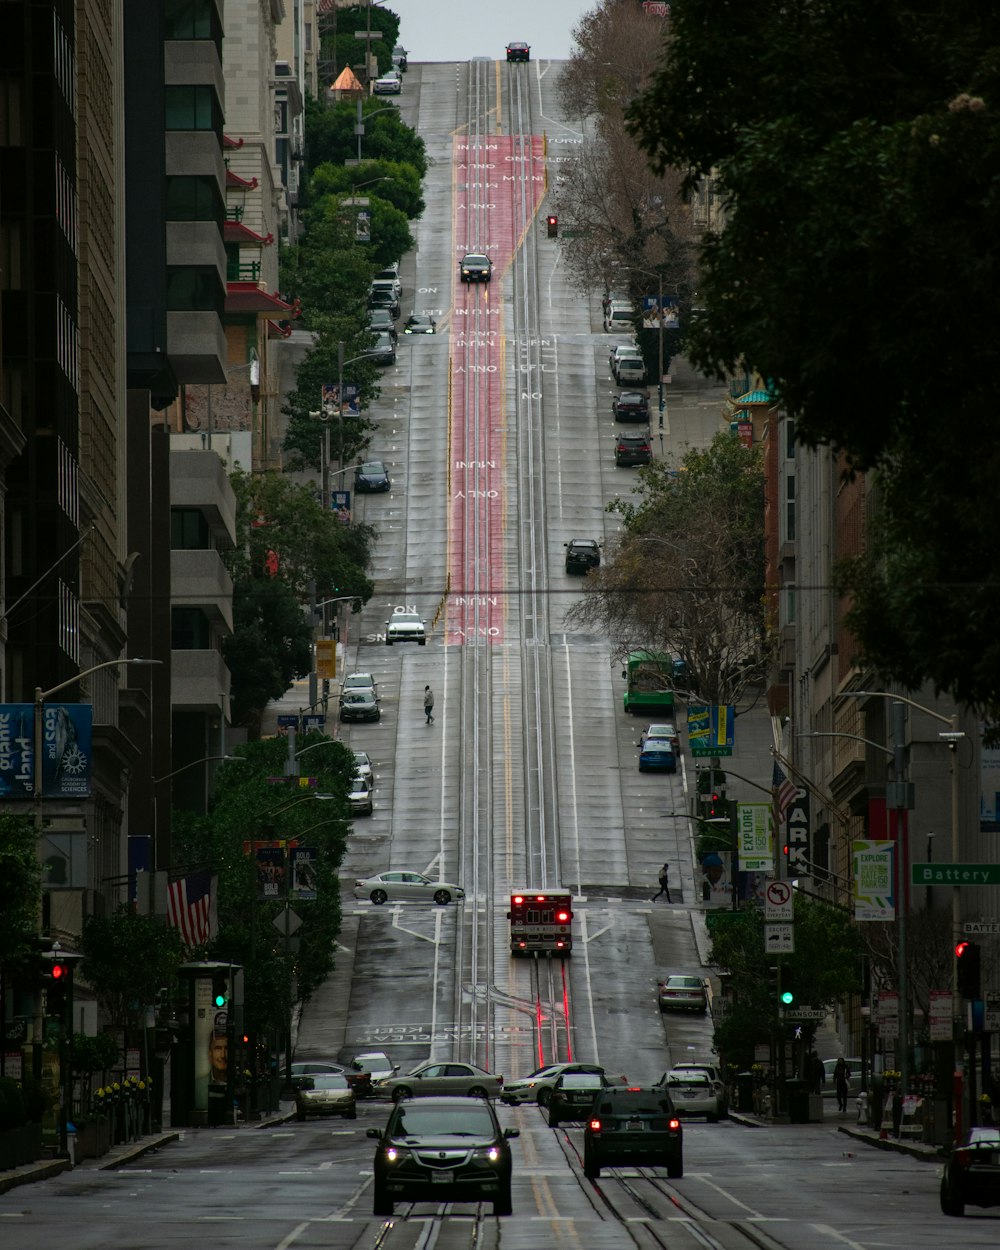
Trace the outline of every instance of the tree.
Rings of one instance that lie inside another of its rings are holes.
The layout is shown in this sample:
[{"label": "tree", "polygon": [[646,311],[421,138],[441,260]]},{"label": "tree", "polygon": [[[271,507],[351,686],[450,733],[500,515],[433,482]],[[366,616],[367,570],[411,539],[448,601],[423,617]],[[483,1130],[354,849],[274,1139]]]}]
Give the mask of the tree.
[{"label": "tree", "polygon": [[[364,158],[408,164],[414,168],[421,180],[427,171],[425,142],[414,130],[403,122],[398,107],[386,104],[382,98],[370,97],[361,102],[366,135],[362,138],[362,154]],[[305,129],[310,169],[323,164],[343,165],[348,160],[357,159],[358,142],[355,130],[357,115],[357,102],[345,100],[331,106],[311,99],[307,102]]]},{"label": "tree", "polygon": [[[386,179],[378,184],[378,198],[391,204],[411,221],[423,216],[425,205],[421,192],[421,176],[416,168],[408,163],[378,159],[365,159],[360,165],[347,167],[325,162],[314,169],[310,181],[308,201],[311,205],[319,202],[324,196],[349,194],[359,187],[363,188],[358,194],[370,195],[369,187],[364,185],[375,179]],[[401,251],[385,258],[387,262],[400,259]]]},{"label": "tree", "polygon": [[0,964],[8,973],[29,963],[37,951],[36,938],[41,899],[41,871],[37,856],[37,834],[30,818],[3,813],[0,817],[0,879],[4,884],[4,904],[0,909]]},{"label": "tree", "polygon": [[611,638],[614,656],[624,658],[631,650],[670,650],[682,663],[689,694],[708,704],[736,702],[747,687],[760,681],[768,669],[771,645],[764,606],[763,477],[760,448],[746,449],[728,432],[719,433],[708,449],[689,451],[678,472],[660,462],[640,471],[640,502],[617,501],[609,507],[624,518],[624,533],[608,561],[587,577],[585,598],[568,614],[571,621],[596,627]]},{"label": "tree", "polygon": [[629,127],[657,169],[681,169],[689,191],[710,179],[726,207],[725,227],[702,244],[699,299],[705,311],[690,335],[688,354],[706,372],[720,376],[747,363],[767,379],[805,442],[844,452],[849,469],[876,469],[881,501],[878,546],[842,570],[839,589],[856,600],[849,622],[879,676],[915,689],[925,682],[1000,717],[1000,647],[993,624],[1000,609],[1000,561],[980,513],[1000,470],[990,391],[1000,346],[994,333],[1000,295],[994,276],[1000,209],[993,185],[1000,145],[1000,113],[993,107],[1000,81],[1000,14],[995,7],[941,0],[770,0],[738,7],[724,0],[679,0],[671,8],[671,36],[656,74],[629,111]]},{"label": "tree", "polygon": [[181,957],[181,943],[176,930],[167,928],[151,917],[138,914],[129,905],[123,904],[107,917],[91,916],[84,921],[81,948],[84,958],[80,971],[111,1022],[120,1026],[138,1023],[145,1009],[153,1005],[160,990],[173,987]]}]

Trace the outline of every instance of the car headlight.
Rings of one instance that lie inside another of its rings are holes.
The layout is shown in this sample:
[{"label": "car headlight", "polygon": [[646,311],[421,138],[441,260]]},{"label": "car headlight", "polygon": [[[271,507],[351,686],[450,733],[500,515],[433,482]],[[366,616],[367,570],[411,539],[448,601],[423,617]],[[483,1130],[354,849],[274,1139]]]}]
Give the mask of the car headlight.
[{"label": "car headlight", "polygon": [[473,1152],[473,1156],[476,1160],[489,1162],[494,1164],[500,1161],[501,1157],[501,1152],[498,1146],[494,1145],[489,1147],[478,1148]]},{"label": "car headlight", "polygon": [[390,1145],[385,1148],[384,1156],[387,1163],[394,1165],[401,1163],[411,1157],[411,1152],[408,1148],[400,1146]]}]

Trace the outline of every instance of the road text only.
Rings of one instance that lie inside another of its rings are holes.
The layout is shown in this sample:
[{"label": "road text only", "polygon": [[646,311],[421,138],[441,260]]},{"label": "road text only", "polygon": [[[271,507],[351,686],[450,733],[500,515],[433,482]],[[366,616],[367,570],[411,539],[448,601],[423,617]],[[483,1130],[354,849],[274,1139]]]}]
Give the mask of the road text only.
[{"label": "road text only", "polygon": [[911,884],[916,885],[931,885],[940,884],[985,886],[990,885],[1000,885],[1000,864],[929,864],[911,864]]}]

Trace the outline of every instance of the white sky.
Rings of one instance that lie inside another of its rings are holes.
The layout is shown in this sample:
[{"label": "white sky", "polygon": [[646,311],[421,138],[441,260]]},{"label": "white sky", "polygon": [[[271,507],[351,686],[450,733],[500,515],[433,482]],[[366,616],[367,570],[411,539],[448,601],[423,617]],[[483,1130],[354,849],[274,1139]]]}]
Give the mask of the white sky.
[{"label": "white sky", "polygon": [[400,39],[412,61],[466,61],[480,55],[503,60],[508,40],[521,40],[530,44],[532,58],[567,59],[572,45],[571,31],[583,15],[597,7],[597,0],[434,0],[390,0],[389,5],[400,17]]}]

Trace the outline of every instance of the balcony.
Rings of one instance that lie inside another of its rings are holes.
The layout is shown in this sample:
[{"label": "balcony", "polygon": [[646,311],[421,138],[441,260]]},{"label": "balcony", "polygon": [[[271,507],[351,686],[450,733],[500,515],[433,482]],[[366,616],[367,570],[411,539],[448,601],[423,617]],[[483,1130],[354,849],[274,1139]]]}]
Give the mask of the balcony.
[{"label": "balcony", "polygon": [[222,461],[216,451],[186,449],[174,450],[172,441],[170,457],[170,501],[172,507],[201,510],[218,543],[221,539],[228,546],[236,543],[236,505],[235,496]]},{"label": "balcony", "polygon": [[199,607],[209,621],[221,622],[230,634],[233,629],[232,607],[233,581],[216,550],[171,550],[171,602],[174,607],[186,606]]},{"label": "balcony", "polygon": [[195,711],[205,713],[221,713],[225,721],[229,720],[229,700],[231,676],[219,652],[213,649],[199,650],[172,650],[171,655],[171,704],[174,711]]}]

